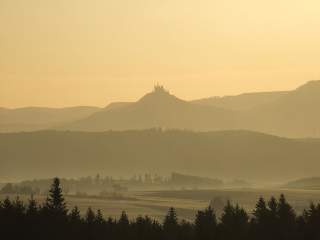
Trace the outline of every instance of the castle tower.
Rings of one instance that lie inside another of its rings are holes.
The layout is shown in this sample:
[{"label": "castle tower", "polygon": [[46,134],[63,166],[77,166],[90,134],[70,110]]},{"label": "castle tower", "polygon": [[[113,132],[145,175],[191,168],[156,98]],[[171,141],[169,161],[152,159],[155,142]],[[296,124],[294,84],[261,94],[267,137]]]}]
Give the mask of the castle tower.
[{"label": "castle tower", "polygon": [[169,93],[164,87],[163,85],[159,85],[159,83],[155,84],[154,88],[154,92],[159,93]]}]

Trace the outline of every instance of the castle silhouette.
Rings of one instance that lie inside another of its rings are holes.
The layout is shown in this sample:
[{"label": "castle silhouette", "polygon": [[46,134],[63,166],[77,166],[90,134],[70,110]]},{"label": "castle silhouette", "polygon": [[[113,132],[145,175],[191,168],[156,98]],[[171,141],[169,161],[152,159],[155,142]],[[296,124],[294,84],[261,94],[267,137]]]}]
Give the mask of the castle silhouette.
[{"label": "castle silhouette", "polygon": [[169,91],[164,88],[164,86],[157,83],[157,84],[154,85],[154,92],[157,93],[164,93],[169,94]]}]

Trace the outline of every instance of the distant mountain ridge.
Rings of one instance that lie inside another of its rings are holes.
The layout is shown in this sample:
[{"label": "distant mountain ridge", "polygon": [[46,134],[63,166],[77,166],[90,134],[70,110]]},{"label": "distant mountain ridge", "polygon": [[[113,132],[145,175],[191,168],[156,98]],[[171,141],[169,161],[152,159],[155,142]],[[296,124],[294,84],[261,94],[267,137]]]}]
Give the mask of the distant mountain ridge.
[{"label": "distant mountain ridge", "polygon": [[238,95],[233,96],[213,97],[195,100],[191,101],[192,103],[211,106],[238,111],[249,110],[257,106],[268,103],[272,102],[289,93],[288,91],[279,91],[275,92],[263,92],[249,93],[245,93]]},{"label": "distant mountain ridge", "polygon": [[86,131],[128,130],[131,129],[145,129],[159,127],[173,129],[190,129],[205,130],[209,129],[216,130],[222,129],[226,126],[231,129],[233,128],[236,118],[232,111],[208,106],[197,105],[180,99],[171,94],[162,87],[155,87],[154,91],[145,95],[135,103],[127,104],[123,106],[115,108],[109,108],[91,115],[87,119],[82,119],[73,123],[65,125],[61,130]]},{"label": "distant mountain ridge", "polygon": [[56,127],[67,122],[71,122],[79,119],[84,118],[100,110],[101,109],[97,107],[85,106],[78,106],[76,107],[56,108],[34,107],[27,107],[14,109],[0,108],[0,132],[12,132],[29,131],[33,131],[45,129],[52,128]]},{"label": "distant mountain ridge", "polygon": [[146,129],[156,127],[160,127],[174,129],[188,129],[198,131],[208,131],[242,129],[263,132],[281,136],[297,138],[304,137],[320,137],[320,109],[315,106],[320,106],[320,81],[311,81],[295,90],[287,92],[256,93],[246,94],[230,97],[197,101],[184,101],[172,95],[162,87],[156,89],[152,92],[147,94],[135,103],[127,103],[119,107],[106,109],[91,115],[89,117],[64,126],[62,130],[89,131],[125,130],[134,129]]},{"label": "distant mountain ridge", "polygon": [[[186,129],[197,131],[235,130],[239,129],[255,131],[293,138],[315,138],[320,137],[320,89],[320,81],[311,81],[291,91],[273,92],[249,93],[234,96],[216,97],[191,101],[185,101],[178,98],[160,86],[156,86],[154,90],[135,102],[114,102],[103,108],[88,107],[74,115],[70,109],[65,111],[50,109],[35,111],[31,109],[27,111],[17,110],[0,109],[0,132],[32,131],[46,129],[81,131],[96,131],[146,129],[158,127],[169,129]],[[15,112],[20,112],[19,118]]]},{"label": "distant mountain ridge", "polygon": [[259,131],[282,136],[293,137],[320,137],[320,81],[310,81],[285,95],[277,100],[276,101],[257,106],[249,111],[249,113],[245,116],[243,124],[243,129],[249,129],[255,131]]}]

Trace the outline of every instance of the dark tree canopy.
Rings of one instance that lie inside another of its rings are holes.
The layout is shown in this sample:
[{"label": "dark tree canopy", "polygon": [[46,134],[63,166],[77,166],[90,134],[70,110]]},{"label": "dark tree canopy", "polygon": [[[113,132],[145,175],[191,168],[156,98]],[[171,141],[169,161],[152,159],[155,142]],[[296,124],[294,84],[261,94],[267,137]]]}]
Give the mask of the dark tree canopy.
[{"label": "dark tree canopy", "polygon": [[48,210],[55,213],[57,215],[65,216],[67,214],[67,210],[65,200],[63,196],[62,189],[60,185],[60,181],[58,178],[54,178],[53,181],[53,182],[49,191],[49,195],[47,198],[45,205]]},{"label": "dark tree canopy", "polygon": [[94,211],[90,206],[82,216],[77,206],[68,211],[62,192],[59,179],[55,178],[51,187],[48,198],[44,205],[38,204],[33,197],[25,204],[18,198],[11,200],[7,198],[0,202],[0,220],[1,238],[13,240],[29,239],[68,240],[72,239],[81,240],[96,240],[101,239],[124,240],[198,240],[295,240],[320,240],[320,204],[311,204],[301,215],[297,215],[292,207],[287,201],[283,194],[277,199],[273,197],[267,202],[261,197],[257,202],[251,216],[241,207],[237,204],[227,203],[220,218],[216,217],[214,210],[210,207],[198,211],[194,221],[179,220],[175,208],[170,208],[162,224],[147,216],[139,216],[135,219],[129,219],[128,215],[123,211],[118,219],[109,218],[105,219],[100,210]]}]

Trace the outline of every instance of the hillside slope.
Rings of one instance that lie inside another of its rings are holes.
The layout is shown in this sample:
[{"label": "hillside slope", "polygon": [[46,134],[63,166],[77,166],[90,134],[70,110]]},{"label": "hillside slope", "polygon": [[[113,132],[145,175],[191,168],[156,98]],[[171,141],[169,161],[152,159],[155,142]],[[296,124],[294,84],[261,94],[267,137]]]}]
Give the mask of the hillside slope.
[{"label": "hillside slope", "polygon": [[293,181],[291,181],[284,185],[283,187],[291,189],[301,189],[316,190],[320,190],[320,177],[310,177],[308,178],[304,178]]},{"label": "hillside slope", "polygon": [[56,108],[30,107],[13,109],[0,108],[0,132],[9,132],[30,131],[34,131],[44,129],[52,128],[58,125],[64,124],[75,121],[79,119],[85,118],[94,113],[100,110],[100,108],[96,107],[78,106],[80,107]]},{"label": "hillside slope", "polygon": [[135,103],[121,105],[121,107],[109,107],[86,118],[64,126],[62,130],[91,131],[121,130],[140,129],[146,129],[158,127],[173,129],[213,130],[232,129],[237,126],[237,116],[231,111],[212,107],[193,104],[179,99],[162,88],[158,87],[152,92],[147,94]]},{"label": "hillside slope", "polygon": [[255,131],[260,131],[281,136],[294,137],[320,137],[320,81],[311,81],[306,84],[287,94],[273,102],[258,106],[245,113],[242,125],[244,129],[249,129]]},{"label": "hillside slope", "polygon": [[119,130],[140,129],[147,129],[156,127],[160,127],[170,129],[186,129],[198,131],[234,130],[241,129],[266,133],[279,136],[297,138],[320,137],[320,109],[316,106],[320,106],[320,81],[311,81],[295,90],[287,92],[259,93],[246,94],[228,98],[224,98],[215,101],[215,104],[208,104],[196,102],[189,102],[179,99],[162,88],[158,87],[152,92],[147,94],[135,103],[122,103],[114,104],[106,108],[102,111],[95,113],[88,117],[64,126],[58,130],[93,131]]},{"label": "hillside slope", "polygon": [[73,177],[97,174],[129,175],[148,172],[157,173],[165,175],[173,171],[194,175],[225,179],[225,178],[254,180],[273,181],[301,178],[307,176],[315,176],[320,174],[320,142],[288,139],[253,132],[241,131],[225,131],[201,133],[196,133],[184,131],[172,131],[145,130],[141,131],[108,132],[100,133],[42,131],[41,132],[0,134],[0,175],[2,179],[7,180],[51,177],[55,175]]},{"label": "hillside slope", "polygon": [[283,91],[277,91],[273,92],[268,92],[246,93],[232,96],[214,97],[199,99],[191,101],[192,103],[196,104],[216,107],[230,110],[237,111],[249,110],[260,105],[272,102],[279,99],[280,97],[284,96],[289,92]]}]

